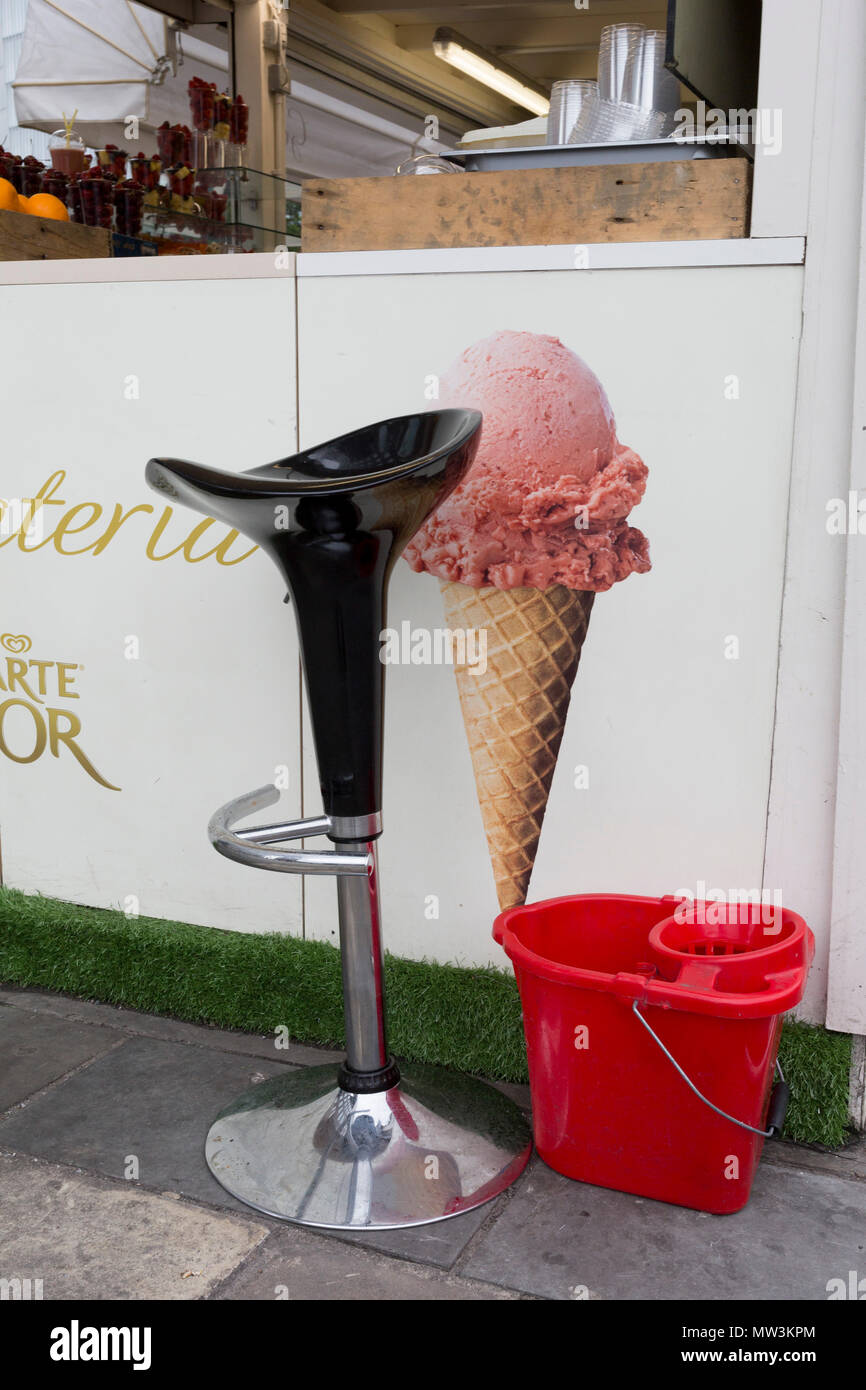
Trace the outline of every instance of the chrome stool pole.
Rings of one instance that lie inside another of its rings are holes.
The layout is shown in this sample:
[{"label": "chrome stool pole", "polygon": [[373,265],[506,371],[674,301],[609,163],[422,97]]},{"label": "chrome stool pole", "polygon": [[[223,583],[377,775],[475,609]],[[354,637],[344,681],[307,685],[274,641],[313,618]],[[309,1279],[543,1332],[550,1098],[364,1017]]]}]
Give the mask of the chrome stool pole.
[{"label": "chrome stool pole", "polygon": [[[469,1211],[501,1193],[524,1169],[531,1149],[528,1125],[514,1104],[488,1084],[435,1067],[395,1062],[387,1049],[376,841],[382,833],[381,805],[384,668],[378,660],[388,578],[404,545],[466,473],[477,447],[481,416],[453,409],[388,420],[242,475],[176,460],[150,460],[146,478],[155,489],[252,537],[276,562],[295,606],[325,812],[315,818],[238,828],[238,823],[278,802],[279,792],[270,785],[230,801],[213,815],[207,832],[216,851],[240,864],[278,872],[337,876],[347,1058],[339,1065],[297,1069],[252,1088],[221,1112],[208,1132],[205,1150],[211,1172],[231,1194],[271,1216],[329,1229],[383,1229],[423,1224]],[[330,838],[333,849],[282,848],[319,835]]]}]

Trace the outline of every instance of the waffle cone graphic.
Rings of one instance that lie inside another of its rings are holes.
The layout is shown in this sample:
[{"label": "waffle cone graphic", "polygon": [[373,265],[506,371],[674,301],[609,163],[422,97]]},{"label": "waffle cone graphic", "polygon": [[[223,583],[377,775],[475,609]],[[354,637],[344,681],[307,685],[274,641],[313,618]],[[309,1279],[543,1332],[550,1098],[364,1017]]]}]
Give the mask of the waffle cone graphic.
[{"label": "waffle cone graphic", "polygon": [[502,910],[525,902],[574,681],[587,631],[595,593],[556,586],[546,590],[477,588],[441,580],[447,627],[487,630],[487,669],[482,674],[467,665],[454,667],[500,906]]}]

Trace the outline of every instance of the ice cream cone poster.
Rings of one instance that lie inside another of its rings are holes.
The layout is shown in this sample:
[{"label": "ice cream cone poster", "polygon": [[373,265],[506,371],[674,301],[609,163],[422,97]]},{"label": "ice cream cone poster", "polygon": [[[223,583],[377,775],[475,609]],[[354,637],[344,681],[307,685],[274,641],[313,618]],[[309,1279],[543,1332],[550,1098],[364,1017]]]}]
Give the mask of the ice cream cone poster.
[{"label": "ice cream cone poster", "polygon": [[569,705],[596,597],[627,578],[650,570],[649,541],[628,519],[646,489],[648,468],[636,452],[618,441],[613,411],[602,384],[589,365],[559,338],[530,332],[498,331],[468,347],[441,378],[439,405],[477,409],[484,417],[480,448],[467,478],[429,520],[405,552],[409,566],[441,581],[447,628],[486,632],[485,668],[454,667],[500,908],[525,902]]}]

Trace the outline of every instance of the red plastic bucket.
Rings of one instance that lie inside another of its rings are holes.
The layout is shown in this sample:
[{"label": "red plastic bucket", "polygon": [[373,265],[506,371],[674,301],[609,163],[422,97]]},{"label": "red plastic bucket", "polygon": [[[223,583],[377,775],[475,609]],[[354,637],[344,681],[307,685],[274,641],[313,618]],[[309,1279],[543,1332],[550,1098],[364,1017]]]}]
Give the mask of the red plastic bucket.
[{"label": "red plastic bucket", "polygon": [[506,911],[495,920],[494,935],[514,963],[523,1009],[537,1150],[551,1167],[571,1178],[718,1214],[740,1210],[748,1200],[768,1121],[782,1015],[801,999],[815,940],[802,918],[787,910],[751,903],[683,903],[678,900],[607,895],[560,898]]}]

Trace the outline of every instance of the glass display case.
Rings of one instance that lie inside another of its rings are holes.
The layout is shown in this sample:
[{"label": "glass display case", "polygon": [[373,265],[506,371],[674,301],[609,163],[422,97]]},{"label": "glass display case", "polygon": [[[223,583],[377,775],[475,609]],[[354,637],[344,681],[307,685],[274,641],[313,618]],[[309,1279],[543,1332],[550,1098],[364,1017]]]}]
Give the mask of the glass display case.
[{"label": "glass display case", "polygon": [[298,184],[248,167],[203,169],[195,171],[171,169],[163,173],[160,185],[149,193],[145,200],[141,231],[142,237],[169,244],[173,250],[195,253],[245,253],[271,250],[283,245],[291,249],[300,249],[301,190]]}]

